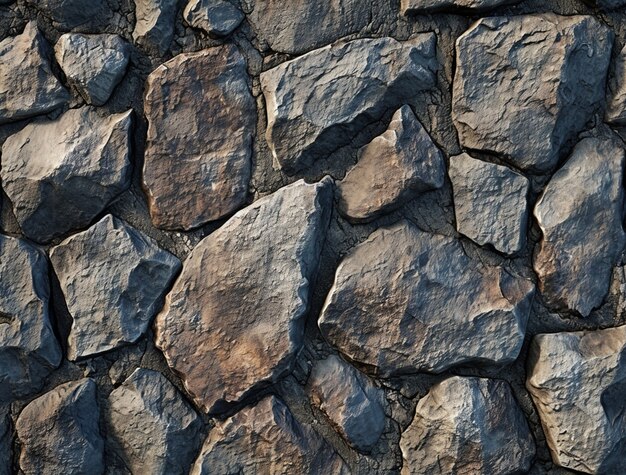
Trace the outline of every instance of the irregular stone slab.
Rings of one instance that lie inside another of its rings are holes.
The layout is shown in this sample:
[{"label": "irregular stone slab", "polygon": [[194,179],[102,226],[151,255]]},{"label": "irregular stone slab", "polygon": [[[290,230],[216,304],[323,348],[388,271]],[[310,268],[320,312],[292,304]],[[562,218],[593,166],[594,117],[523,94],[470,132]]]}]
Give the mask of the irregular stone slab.
[{"label": "irregular stone slab", "polygon": [[286,173],[294,173],[310,165],[318,158],[323,158],[341,146],[346,145],[367,125],[381,119],[386,111],[396,109],[421,92],[434,88],[436,83],[436,39],[434,33],[424,33],[407,42],[399,42],[392,38],[362,39],[330,45],[282,64],[261,74],[260,79],[267,106],[268,122],[266,138],[275,159]]},{"label": "irregular stone slab", "polygon": [[207,475],[215,473],[237,473],[318,474],[327,473],[347,475],[350,471],[338,454],[308,425],[300,424],[285,405],[273,396],[267,396],[255,406],[244,409],[231,418],[217,425],[209,434],[189,475]]},{"label": "irregular stone slab", "polygon": [[51,250],[50,258],[64,296],[67,308],[73,320],[68,340],[68,359],[73,360],[105,352],[136,341],[144,334],[153,317],[160,309],[170,284],[180,269],[181,263],[175,256],[159,248],[156,242],[111,215],[107,215],[87,230],[72,236]]},{"label": "irregular stone slab", "polygon": [[55,53],[57,61],[63,70],[69,82],[75,86],[87,103],[99,106],[107,102],[115,87],[124,77],[129,62],[130,52],[129,45],[117,35],[110,34],[102,35],[87,35],[72,33],[68,33],[61,36],[55,46]]},{"label": "irregular stone slab", "polygon": [[135,6],[136,23],[133,33],[133,39],[137,44],[151,52],[163,56],[168,50],[174,35],[175,27],[175,19],[178,9],[178,0],[134,0]]},{"label": "irregular stone slab", "polygon": [[360,150],[358,162],[338,185],[339,197],[339,210],[350,219],[358,222],[370,220],[397,208],[424,192],[443,186],[445,177],[445,164],[443,155],[432,140],[409,106],[405,105],[395,113],[386,132],[376,138]]},{"label": "irregular stone slab", "polygon": [[486,10],[505,5],[509,5],[518,3],[522,0],[401,0],[401,12],[406,15],[411,14],[427,12],[442,11],[475,10]]},{"label": "irregular stone slab", "polygon": [[60,364],[62,356],[51,322],[51,313],[49,304],[50,288],[48,277],[48,264],[45,255],[24,240],[0,235],[0,403],[22,398],[38,391],[47,375]]},{"label": "irregular stone slab", "polygon": [[624,394],[626,389],[626,326],[601,330],[537,335],[532,341],[528,361],[528,377],[526,386],[532,397],[538,412],[554,462],[563,467],[587,473],[610,474],[625,473],[626,423]]},{"label": "irregular stone slab", "polygon": [[539,287],[547,303],[557,308],[574,310],[586,317],[595,308],[601,305],[608,291],[613,267],[617,262],[626,242],[622,221],[624,194],[622,182],[625,152],[618,140],[587,138],[577,144],[571,156],[562,168],[555,173],[536,204],[534,213],[543,235],[532,263],[539,278]]},{"label": "irregular stone slab", "polygon": [[72,30],[76,31],[87,32],[95,31],[107,26],[111,20],[113,13],[106,0],[26,0],[46,17],[50,19],[55,29],[62,31],[68,31]]},{"label": "irregular stone slab", "polygon": [[404,220],[392,227],[378,229],[363,243],[357,246],[340,264],[336,272],[335,281],[326,300],[319,322],[320,330],[329,343],[353,360],[367,365],[382,376],[426,371],[437,373],[459,364],[472,363],[506,364],[516,360],[522,344],[535,287],[529,280],[509,274],[503,268],[489,266],[468,256],[457,239],[426,233]]},{"label": "irregular stone slab", "polygon": [[77,381],[73,381],[60,385],[29,403],[21,412],[16,423],[17,435],[21,443],[21,451],[19,459],[20,468],[25,474],[62,473],[79,473],[100,474],[104,473],[104,443],[99,426],[99,410],[96,397],[96,383],[91,379],[84,379]]},{"label": "irregular stone slab", "polygon": [[535,455],[535,444],[524,415],[517,403],[507,382],[480,378],[452,376],[432,387],[427,395],[419,401],[413,421],[402,435],[400,443],[404,461],[401,474],[506,474],[527,473],[531,466]]},{"label": "irregular stone slab", "polygon": [[110,393],[108,422],[111,436],[119,446],[119,453],[126,465],[133,473],[168,474],[187,474],[199,447],[202,434],[203,424],[198,415],[177,390],[160,372],[139,368],[120,386]]},{"label": "irregular stone slab", "polygon": [[320,254],[329,220],[333,196],[332,180],[328,178],[310,186],[301,180],[257,201],[236,214],[221,227],[199,243],[184,261],[183,270],[156,321],[156,344],[163,351],[170,366],[181,375],[186,388],[199,407],[208,412],[221,412],[263,383],[276,381],[290,371],[294,358],[302,343],[311,285],[315,278]]},{"label": "irregular stone slab", "polygon": [[21,35],[4,39],[0,44],[0,124],[47,113],[67,103],[70,97],[67,91],[53,74],[50,67],[50,48],[45,39],[39,31],[35,22],[29,22]]},{"label": "irregular stone slab", "polygon": [[308,390],[313,403],[329,418],[333,425],[352,447],[363,452],[369,452],[377,443],[385,428],[384,393],[372,383],[370,379],[335,355],[331,355],[325,359],[318,361],[314,364],[308,383]]},{"label": "irregular stone slab", "polygon": [[224,0],[189,0],[183,13],[185,20],[190,26],[204,30],[210,35],[219,37],[223,37],[227,36],[231,33],[240,25],[244,18],[244,14],[234,5]]},{"label": "irregular stone slab", "polygon": [[607,104],[605,118],[607,122],[619,125],[626,125],[626,47],[624,47],[619,54],[615,61],[615,75],[609,83],[609,87]]},{"label": "irregular stone slab", "polygon": [[256,106],[248,86],[245,60],[233,45],[206,49],[197,53],[181,54],[159,67],[149,76],[144,104],[148,125],[143,178],[149,201],[151,217],[155,226],[165,229],[190,229],[223,217],[235,211],[245,203],[251,171],[251,153],[256,121]]},{"label": "irregular stone slab", "polygon": [[130,136],[132,121],[132,111],[102,117],[94,108],[84,107],[69,110],[57,120],[34,122],[8,138],[2,148],[2,167],[0,174],[4,190],[13,203],[13,210],[24,234],[35,241],[45,243],[72,230],[87,226],[110,202],[129,186],[131,177],[130,152]]},{"label": "irregular stone slab", "polygon": [[608,28],[590,16],[560,16],[550,13],[521,16],[482,18],[457,40],[457,65],[453,88],[453,117],[462,147],[498,154],[514,166],[537,173],[544,173],[553,169],[565,149],[583,128],[604,101],[606,79],[614,35]]},{"label": "irregular stone slab", "polygon": [[509,254],[517,253],[525,246],[528,220],[527,197],[529,189],[529,181],[522,175],[506,167],[474,159],[466,153],[450,158],[449,175],[453,190],[457,230],[480,245],[490,244],[499,251]]}]

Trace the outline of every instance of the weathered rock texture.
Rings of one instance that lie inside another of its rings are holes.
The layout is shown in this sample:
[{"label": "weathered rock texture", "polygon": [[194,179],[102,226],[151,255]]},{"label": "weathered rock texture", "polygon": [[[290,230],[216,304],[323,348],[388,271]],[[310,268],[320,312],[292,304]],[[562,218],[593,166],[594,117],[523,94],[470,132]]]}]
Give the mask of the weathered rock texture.
[{"label": "weathered rock texture", "polygon": [[26,0],[26,2],[37,8],[43,15],[51,20],[53,26],[63,32],[73,30],[84,32],[89,32],[104,27],[111,20],[112,12],[106,0]]},{"label": "weathered rock texture", "polygon": [[609,90],[607,94],[606,121],[612,123],[622,125],[626,125],[626,47],[624,47],[619,54],[615,62],[615,70],[614,75],[609,83]]},{"label": "weathered rock texture", "polygon": [[518,3],[522,0],[401,0],[401,11],[405,14],[409,14],[438,11],[453,11],[457,9],[478,10],[485,10],[505,5]]},{"label": "weathered rock texture", "polygon": [[174,34],[175,24],[175,17],[177,13],[179,4],[179,0],[134,0],[135,6],[136,23],[133,33],[133,38],[137,44],[154,54],[161,56],[164,55],[169,48]]},{"label": "weathered rock texture", "polygon": [[200,407],[209,412],[223,411],[232,403],[240,400],[260,383],[275,381],[288,373],[303,340],[304,320],[308,306],[310,289],[316,275],[320,253],[329,219],[333,193],[332,179],[326,179],[311,186],[299,181],[257,201],[236,214],[218,230],[200,242],[184,262],[183,270],[156,321],[156,343],[163,351],[170,366],[182,376],[186,388]]},{"label": "weathered rock texture", "polygon": [[190,0],[184,10],[183,15],[187,23],[194,27],[202,29],[210,35],[220,37],[228,35],[237,28],[244,18],[243,13],[234,5],[224,0]]},{"label": "weathered rock texture", "polygon": [[0,475],[11,475],[12,471],[11,469],[12,449],[12,427],[10,418],[7,410],[0,409]]}]

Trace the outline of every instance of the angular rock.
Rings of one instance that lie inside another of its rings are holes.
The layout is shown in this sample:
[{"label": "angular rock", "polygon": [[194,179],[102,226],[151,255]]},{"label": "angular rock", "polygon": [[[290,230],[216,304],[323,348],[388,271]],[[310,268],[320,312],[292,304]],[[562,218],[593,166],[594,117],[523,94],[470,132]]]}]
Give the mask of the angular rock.
[{"label": "angular rock", "polygon": [[453,118],[463,147],[497,154],[516,167],[536,173],[544,173],[553,169],[562,153],[592,117],[593,113],[604,103],[605,85],[614,34],[604,25],[591,16],[561,16],[549,13],[522,16],[482,18],[457,40],[457,65],[453,88]]},{"label": "angular rock", "polygon": [[178,0],[134,0],[136,21],[135,27],[132,35],[135,42],[142,47],[153,53],[163,56],[168,50],[174,35],[176,16],[178,9]]},{"label": "angular rock", "polygon": [[96,475],[104,473],[104,443],[99,426],[99,410],[96,397],[96,383],[91,379],[84,379],[77,381],[73,381],[60,385],[29,403],[21,412],[16,423],[17,435],[21,443],[21,451],[19,459],[20,469],[26,474],[36,474],[87,473]]},{"label": "angular rock", "polygon": [[111,392],[109,399],[109,407],[108,422],[111,436],[116,442],[119,453],[127,467],[134,473],[167,474],[188,474],[201,441],[203,424],[198,415],[177,390],[160,372],[139,368],[120,386]]},{"label": "angular rock", "polygon": [[450,158],[449,175],[452,184],[455,207],[455,212],[458,231],[481,245],[490,244],[499,251],[510,254],[520,251],[525,246],[528,217],[527,198],[529,187],[528,179],[506,167],[474,159],[466,153]]},{"label": "angular rock", "polygon": [[252,142],[256,121],[256,106],[248,85],[245,60],[234,46],[226,45],[193,53],[179,55],[158,68],[149,76],[144,104],[148,125],[143,178],[148,197],[153,224],[164,229],[190,229],[223,217],[235,211],[245,203],[251,171]]},{"label": "angular rock", "polygon": [[625,412],[626,400],[624,396],[626,389],[626,326],[601,330],[537,335],[532,341],[528,362],[528,377],[526,386],[532,397],[538,412],[554,462],[563,467],[586,473],[611,474],[626,473],[626,419]]},{"label": "angular rock", "polygon": [[609,289],[613,266],[617,263],[626,242],[622,221],[624,194],[622,181],[625,153],[622,145],[616,140],[593,138],[585,138],[577,144],[571,156],[562,168],[555,173],[536,204],[534,213],[543,236],[535,253],[533,265],[539,278],[539,288],[548,304],[557,308],[574,310],[586,318],[594,308],[601,305]]},{"label": "angular rock", "polygon": [[240,25],[244,18],[244,14],[234,5],[224,0],[189,0],[183,12],[183,16],[188,24],[196,28],[202,29],[212,36],[223,37],[227,36],[235,30]]},{"label": "angular rock", "polygon": [[111,20],[113,13],[106,0],[26,0],[45,16],[51,20],[53,27],[61,31],[72,31],[90,32],[99,30],[107,26]]},{"label": "angular rock", "polygon": [[443,186],[445,177],[445,164],[443,155],[432,140],[409,106],[405,105],[395,113],[386,132],[376,138],[360,150],[358,162],[338,185],[339,197],[339,211],[350,219],[358,222],[370,220],[395,209],[424,192]]},{"label": "angular rock", "polygon": [[120,36],[111,34],[101,35],[87,35],[72,33],[68,33],[61,36],[55,46],[55,53],[57,61],[63,70],[69,82],[75,86],[87,103],[99,106],[104,104],[110,97],[115,87],[124,76],[129,62],[130,50],[129,45]]},{"label": "angular rock", "polygon": [[472,363],[505,364],[515,360],[521,348],[535,287],[529,280],[511,275],[501,267],[489,266],[468,256],[457,239],[422,232],[405,220],[393,226],[377,230],[363,243],[357,246],[339,265],[333,286],[326,300],[319,322],[320,330],[328,342],[351,359],[369,366],[375,372],[384,376],[425,371],[437,373],[459,364]]},{"label": "angular rock", "polygon": [[381,119],[387,111],[393,110],[414,99],[417,94],[435,88],[437,67],[435,34],[425,32],[406,42],[399,42],[392,38],[362,39],[330,45],[284,63],[261,74],[260,79],[267,106],[268,122],[266,138],[274,157],[285,172],[294,173],[312,164],[316,159],[325,157],[338,148],[349,143],[367,125]]},{"label": "angular rock", "polygon": [[47,375],[60,364],[62,356],[51,322],[51,314],[49,301],[50,291],[48,276],[48,265],[45,255],[24,240],[0,235],[0,403],[22,398],[38,391]]},{"label": "angular rock", "polygon": [[35,22],[29,22],[21,35],[4,39],[0,44],[0,124],[47,113],[67,103],[70,97],[69,93],[52,73],[49,60],[51,55],[50,48],[45,39],[39,31]]},{"label": "angular rock", "polygon": [[308,391],[313,402],[328,418],[350,445],[363,452],[368,452],[375,446],[384,430],[386,422],[384,409],[385,399],[383,391],[376,387],[367,377],[335,355],[331,355],[325,359],[318,361],[314,364],[308,383]]},{"label": "angular rock", "polygon": [[605,119],[607,122],[619,125],[626,125],[626,46],[621,51],[615,62],[615,69],[614,76],[609,83],[609,87]]},{"label": "angular rock", "polygon": [[404,461],[401,474],[508,474],[527,473],[531,466],[535,455],[535,444],[524,415],[517,403],[508,384],[504,381],[453,376],[433,386],[427,395],[419,401],[413,421],[402,435],[400,444]]},{"label": "angular rock", "polygon": [[401,0],[401,10],[404,15],[427,12],[445,11],[470,10],[485,10],[495,8],[502,6],[518,3],[522,0]]},{"label": "angular rock", "polygon": [[236,214],[221,227],[199,243],[183,263],[183,270],[156,321],[156,344],[163,351],[170,366],[181,375],[186,388],[199,407],[208,412],[221,412],[262,384],[279,379],[290,371],[295,356],[301,347],[310,289],[316,275],[319,258],[329,220],[333,197],[332,180],[328,178],[310,186],[301,180],[257,201]]},{"label": "angular rock", "polygon": [[93,108],[70,109],[57,120],[33,122],[6,140],[2,148],[2,167],[0,174],[4,190],[12,202],[15,215],[24,234],[35,241],[45,243],[72,230],[87,226],[110,202],[129,186],[131,177],[130,152],[130,136],[132,121],[132,109],[126,112],[103,117]]},{"label": "angular rock", "polygon": [[87,230],[72,236],[51,250],[50,259],[60,284],[68,310],[73,320],[68,340],[68,359],[73,360],[105,352],[136,341],[144,334],[153,317],[160,309],[170,284],[180,269],[180,261],[170,253],[159,248],[156,242],[111,215],[107,215]]},{"label": "angular rock", "polygon": [[13,436],[10,417],[9,416],[9,411],[5,409],[0,408],[0,475],[11,475],[13,471],[12,466],[12,448],[13,442],[12,438]]},{"label": "angular rock", "polygon": [[323,473],[345,475],[349,473],[348,468],[338,454],[308,425],[304,425],[295,420],[287,407],[273,396],[267,396],[255,406],[244,409],[212,430],[207,438],[189,475],[229,474],[234,473],[319,474]]}]

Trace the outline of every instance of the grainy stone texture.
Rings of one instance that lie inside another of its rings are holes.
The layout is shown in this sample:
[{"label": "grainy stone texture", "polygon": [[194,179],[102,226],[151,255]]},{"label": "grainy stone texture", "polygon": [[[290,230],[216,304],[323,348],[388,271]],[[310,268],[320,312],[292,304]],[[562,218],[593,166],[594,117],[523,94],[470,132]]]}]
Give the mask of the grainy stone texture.
[{"label": "grainy stone texture", "polygon": [[607,105],[605,118],[607,122],[622,125],[626,125],[626,47],[624,47],[619,54],[615,62],[615,70],[614,75],[609,82],[609,90],[607,94]]},{"label": "grainy stone texture", "polygon": [[20,469],[26,474],[52,474],[69,473],[98,475],[104,473],[104,444],[99,425],[99,410],[96,398],[96,383],[91,379],[82,379],[60,385],[29,403],[21,412],[16,423],[17,435],[21,444],[21,452],[19,458]]},{"label": "grainy stone texture", "polygon": [[0,408],[0,475],[11,475],[12,471],[11,469],[12,451],[12,426],[8,410]]},{"label": "grainy stone texture", "polygon": [[494,17],[481,19],[457,40],[457,64],[453,88],[453,117],[462,146],[498,154],[516,167],[538,173],[549,172],[557,163],[561,154],[592,117],[593,113],[604,103],[605,84],[613,40],[613,33],[595,18],[588,16],[560,16],[550,13],[509,17]]},{"label": "grainy stone texture", "polygon": [[184,10],[183,15],[187,23],[192,26],[203,30],[212,36],[221,37],[227,36],[231,33],[240,25],[244,18],[244,14],[234,5],[224,0],[189,0]]},{"label": "grainy stone texture", "polygon": [[15,37],[8,37],[0,42],[0,124],[47,113],[67,103],[70,97],[67,91],[52,72],[50,65],[51,50],[45,39],[39,31],[35,22],[30,22],[25,27],[23,33]]},{"label": "grainy stone texture", "polygon": [[321,437],[309,425],[303,425],[294,419],[289,409],[283,403],[273,396],[268,396],[253,407],[244,409],[212,430],[204,444],[199,456],[189,474],[194,475],[225,474],[235,473],[320,474],[324,473],[346,475],[350,472],[343,461]]},{"label": "grainy stone texture", "polygon": [[148,127],[143,179],[148,196],[152,220],[156,226],[165,229],[190,229],[232,213],[245,203],[250,176],[252,143],[255,128],[256,108],[248,85],[245,61],[235,46],[226,45],[197,52],[179,55],[156,69],[148,78],[145,101],[145,113],[148,120]]},{"label": "grainy stone texture", "polygon": [[462,363],[509,363],[516,359],[522,345],[535,286],[526,279],[513,276],[502,268],[486,265],[469,257],[456,239],[424,232],[405,221],[393,226],[377,230],[363,243],[357,246],[339,265],[333,286],[326,300],[319,322],[320,330],[329,343],[353,360],[370,366],[383,375],[422,371],[439,372]]},{"label": "grainy stone texture", "polygon": [[588,0],[589,3],[599,8],[606,10],[614,10],[626,6],[626,0]]},{"label": "grainy stone texture", "polygon": [[170,366],[181,374],[186,388],[197,404],[207,412],[219,412],[228,408],[229,404],[240,400],[261,383],[277,380],[290,371],[295,355],[302,345],[306,312],[308,308],[310,288],[315,279],[321,250],[329,220],[333,195],[332,180],[327,178],[316,184],[309,185],[299,181],[257,201],[236,214],[220,228],[198,244],[184,262],[183,270],[156,321],[156,344],[164,353]]},{"label": "grainy stone texture", "polygon": [[148,473],[158,475],[188,474],[201,442],[203,425],[201,419],[173,385],[159,372],[141,368],[135,371],[123,384],[110,393],[107,421],[112,437],[116,442],[118,452],[133,473]]},{"label": "grainy stone texture", "polygon": [[491,244],[499,251],[510,254],[520,251],[525,246],[528,217],[527,198],[529,187],[528,179],[506,167],[474,159],[466,153],[450,158],[449,174],[453,189],[457,230],[480,245]]},{"label": "grainy stone texture", "polygon": [[519,3],[522,0],[401,0],[401,11],[405,14],[414,14],[426,12],[467,10],[485,10],[511,4]]},{"label": "grainy stone texture", "polygon": [[170,283],[178,272],[181,265],[176,257],[158,247],[155,242],[111,215],[107,215],[87,230],[72,236],[51,250],[50,259],[64,295],[66,304],[73,321],[68,340],[68,359],[74,360],[107,351],[136,341],[143,335],[155,314],[160,310]]},{"label": "grainy stone texture", "polygon": [[37,8],[43,15],[51,20],[53,26],[61,31],[68,31],[72,30],[84,32],[93,32],[106,26],[111,19],[113,13],[110,8],[108,2],[104,0],[26,0],[26,2]]},{"label": "grainy stone texture", "polygon": [[380,215],[398,208],[421,193],[443,186],[445,177],[445,163],[443,155],[432,140],[409,106],[405,105],[395,113],[386,132],[376,138],[360,150],[358,162],[338,185],[339,202],[338,206],[341,213],[356,222],[372,220]]},{"label": "grainy stone texture", "polygon": [[49,301],[50,289],[48,274],[48,264],[44,254],[24,240],[6,236],[0,234],[0,404],[30,395],[40,389],[44,379],[54,368],[60,364],[62,355],[51,324],[51,314]]},{"label": "grainy stone texture", "polygon": [[55,46],[55,53],[56,59],[70,83],[74,85],[87,103],[100,106],[107,102],[115,87],[122,79],[126,71],[129,61],[130,49],[128,44],[119,35],[88,35],[68,33],[61,36]]},{"label": "grainy stone texture", "polygon": [[175,27],[175,18],[178,12],[179,0],[134,0],[135,6],[136,24],[132,35],[134,40],[138,45],[152,53],[162,56],[168,51],[174,35]]},{"label": "grainy stone texture", "polygon": [[102,117],[94,108],[84,107],[70,110],[56,120],[33,122],[6,140],[2,148],[2,168],[0,172],[3,188],[13,203],[13,210],[23,232],[29,238],[44,243],[89,224],[112,200],[129,186],[130,176],[129,144],[132,119],[132,111]]},{"label": "grainy stone texture", "polygon": [[535,453],[534,441],[524,416],[506,382],[479,378],[468,378],[453,376],[433,386],[427,395],[419,401],[412,423],[402,435],[400,444],[404,458],[402,475],[417,474],[482,474],[486,475],[527,473],[531,466]]},{"label": "grainy stone texture", "polygon": [[274,158],[285,172],[294,173],[309,166],[317,159],[326,157],[330,152],[348,143],[367,125],[380,119],[386,111],[395,109],[422,92],[434,89],[436,82],[436,39],[434,34],[421,34],[406,42],[399,42],[392,38],[364,39],[338,43],[316,50],[262,73],[260,79],[267,107],[268,122],[266,137]]},{"label": "grainy stone texture", "polygon": [[616,139],[606,138],[587,138],[579,142],[565,165],[555,173],[537,202],[534,213],[543,236],[536,250],[534,267],[539,279],[539,287],[546,301],[556,308],[575,310],[583,316],[588,316],[592,310],[603,302],[609,288],[613,266],[617,263],[626,242],[622,222],[624,199],[623,182],[625,152],[622,143]]},{"label": "grainy stone texture", "polygon": [[536,405],[553,459],[558,465],[586,473],[611,474],[625,473],[626,469],[626,422],[624,393],[626,389],[626,325],[602,330],[537,335],[533,340],[528,361],[528,377],[526,385]]}]

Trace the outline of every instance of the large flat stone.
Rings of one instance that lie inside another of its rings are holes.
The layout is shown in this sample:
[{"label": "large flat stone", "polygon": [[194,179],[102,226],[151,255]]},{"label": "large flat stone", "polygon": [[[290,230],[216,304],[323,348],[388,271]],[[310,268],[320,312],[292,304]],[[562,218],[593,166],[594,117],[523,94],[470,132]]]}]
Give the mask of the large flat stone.
[{"label": "large flat stone", "polygon": [[151,53],[162,57],[168,50],[174,35],[176,18],[179,5],[179,0],[134,0],[136,21],[132,35],[135,42],[137,44]]}]

